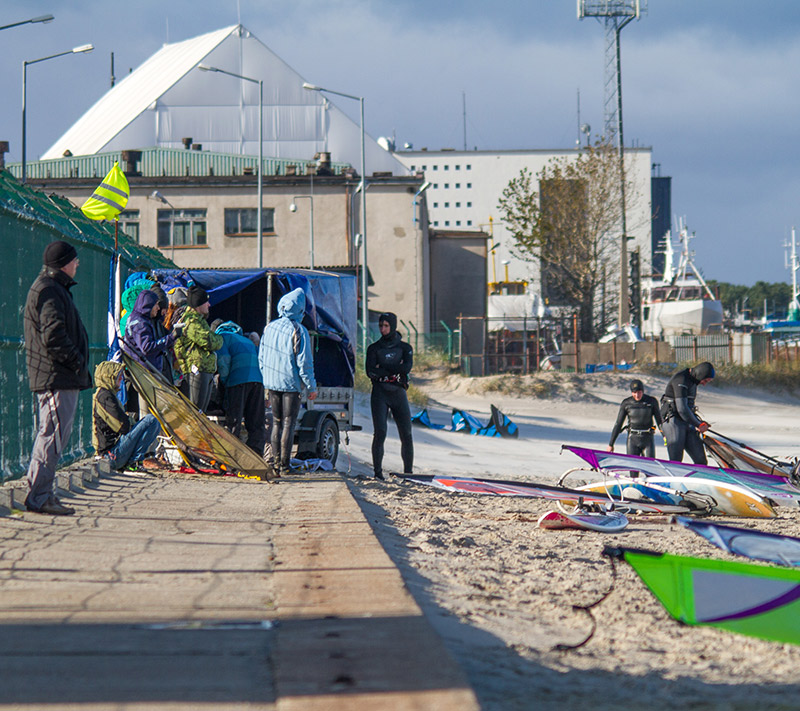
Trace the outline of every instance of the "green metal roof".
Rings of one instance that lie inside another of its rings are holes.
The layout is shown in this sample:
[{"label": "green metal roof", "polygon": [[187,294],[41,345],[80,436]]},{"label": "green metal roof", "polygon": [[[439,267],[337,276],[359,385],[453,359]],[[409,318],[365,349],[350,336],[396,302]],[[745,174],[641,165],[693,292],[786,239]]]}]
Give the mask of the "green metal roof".
[{"label": "green metal roof", "polygon": [[[114,226],[112,222],[90,220],[67,199],[53,194],[49,195],[21,183],[8,170],[0,170],[0,213],[14,216],[24,221],[40,225],[51,231],[53,239],[70,239],[97,247],[102,251],[110,253],[114,250]],[[167,267],[175,265],[157,249],[137,244],[132,238],[120,230],[118,234],[118,250],[124,259],[133,265],[142,264]]]},{"label": "green metal roof", "polygon": [[[248,168],[256,175],[259,157],[205,151],[151,147],[140,150],[141,156],[137,169],[143,177],[222,176],[243,175]],[[103,178],[117,161],[125,171],[126,165],[122,158],[123,150],[91,155],[62,157],[57,159],[26,162],[26,172],[29,179]],[[314,161],[295,159],[263,158],[263,175],[287,175],[287,166],[294,166],[297,174],[302,176]],[[346,163],[330,163],[330,171],[339,176],[350,166]],[[21,163],[8,163],[5,168],[17,178],[21,177]]]}]

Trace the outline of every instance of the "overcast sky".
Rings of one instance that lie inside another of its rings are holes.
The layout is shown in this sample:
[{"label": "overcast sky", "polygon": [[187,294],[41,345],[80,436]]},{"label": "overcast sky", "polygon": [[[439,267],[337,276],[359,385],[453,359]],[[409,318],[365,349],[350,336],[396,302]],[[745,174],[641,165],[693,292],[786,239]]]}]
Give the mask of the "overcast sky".
[{"label": "overcast sky", "polygon": [[[0,8],[0,26],[50,12],[56,21],[7,29],[0,34],[4,70],[0,75],[4,105],[0,117],[0,138],[10,142],[9,162],[21,160],[21,63],[91,42],[97,48],[92,54],[66,56],[28,67],[28,157],[35,160],[110,87],[110,55],[113,51],[118,81],[163,45],[241,22],[309,82],[365,97],[367,131],[374,137],[395,135],[399,147],[409,141],[416,148],[463,148],[462,92],[466,95],[467,144],[470,149],[571,148],[577,139],[577,94],[580,90],[581,122],[590,123],[593,135],[602,131],[604,28],[596,19],[577,20],[575,0],[285,0],[216,0],[213,4],[186,0],[70,0],[4,0]],[[672,176],[674,214],[684,216],[697,238],[692,244],[705,277],[742,284],[765,281],[792,281],[784,262],[784,245],[793,224],[800,224],[798,145],[800,106],[800,1],[772,0],[764,4],[709,0],[650,0],[647,14],[622,31],[623,94],[626,144],[649,146],[663,176]],[[358,120],[347,100],[336,103]]]}]

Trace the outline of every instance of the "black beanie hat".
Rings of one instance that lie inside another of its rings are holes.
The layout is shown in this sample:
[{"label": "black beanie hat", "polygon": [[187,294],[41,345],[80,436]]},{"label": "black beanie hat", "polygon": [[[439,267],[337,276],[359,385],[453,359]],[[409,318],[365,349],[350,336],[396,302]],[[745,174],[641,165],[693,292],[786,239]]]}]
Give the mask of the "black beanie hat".
[{"label": "black beanie hat", "polygon": [[68,264],[77,257],[77,251],[74,246],[67,242],[58,240],[48,244],[43,253],[43,264],[46,266],[60,269]]},{"label": "black beanie hat", "polygon": [[390,332],[393,333],[397,330],[397,317],[394,313],[390,312],[385,312],[380,314],[378,321],[388,323],[390,327]]},{"label": "black beanie hat", "polygon": [[187,305],[193,308],[196,308],[209,301],[209,298],[206,291],[201,287],[194,285],[189,287],[187,295]]},{"label": "black beanie hat", "polygon": [[631,392],[635,392],[640,390],[644,392],[644,386],[641,380],[633,380],[630,384],[630,388]]},{"label": "black beanie hat", "polygon": [[703,362],[692,368],[691,371],[692,377],[699,382],[707,378],[715,378],[715,371],[713,365],[709,362]]},{"label": "black beanie hat", "polygon": [[169,304],[167,296],[163,289],[159,285],[155,285],[149,289],[154,292],[157,296],[159,306],[164,310],[166,310]]}]

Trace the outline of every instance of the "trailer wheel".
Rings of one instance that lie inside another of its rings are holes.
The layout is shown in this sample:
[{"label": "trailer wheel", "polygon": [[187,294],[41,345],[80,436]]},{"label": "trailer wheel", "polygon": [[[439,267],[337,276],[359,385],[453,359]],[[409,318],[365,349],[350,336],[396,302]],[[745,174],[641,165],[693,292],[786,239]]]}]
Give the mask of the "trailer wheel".
[{"label": "trailer wheel", "polygon": [[325,419],[320,429],[319,437],[317,443],[317,457],[328,460],[335,466],[339,447],[339,431],[336,422],[330,419]]}]

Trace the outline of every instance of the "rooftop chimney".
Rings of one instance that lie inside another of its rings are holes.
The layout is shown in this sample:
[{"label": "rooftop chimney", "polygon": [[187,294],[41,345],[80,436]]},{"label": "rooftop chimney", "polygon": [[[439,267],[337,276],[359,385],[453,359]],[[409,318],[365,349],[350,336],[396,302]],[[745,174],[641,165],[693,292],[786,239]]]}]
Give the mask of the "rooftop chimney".
[{"label": "rooftop chimney", "polygon": [[183,139],[182,137],[182,142],[185,148],[185,149],[189,150],[191,146],[193,141],[192,137],[184,137]]},{"label": "rooftop chimney", "polygon": [[142,152],[139,150],[123,150],[121,154],[122,159],[125,164],[124,172],[126,176],[140,176],[141,174],[138,169],[138,164],[141,160]]},{"label": "rooftop chimney", "polygon": [[5,169],[5,153],[9,151],[9,145],[8,141],[0,141],[0,170]]}]

